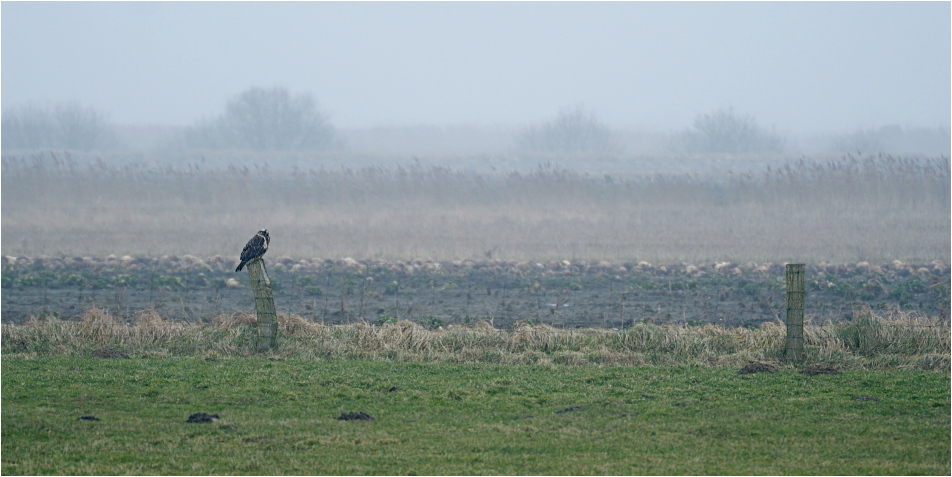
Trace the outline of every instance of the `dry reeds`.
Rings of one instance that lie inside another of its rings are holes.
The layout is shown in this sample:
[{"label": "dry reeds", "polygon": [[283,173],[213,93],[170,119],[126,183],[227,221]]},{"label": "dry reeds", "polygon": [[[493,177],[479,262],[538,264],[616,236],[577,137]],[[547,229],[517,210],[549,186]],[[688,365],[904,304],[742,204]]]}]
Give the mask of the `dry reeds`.
[{"label": "dry reeds", "polygon": [[[836,334],[844,349],[868,358],[888,356],[910,356],[921,357],[925,363],[936,363],[949,358],[950,334],[947,321],[933,317],[927,317],[911,312],[893,309],[883,314],[875,314],[867,306],[855,312],[853,320],[838,330]],[[939,352],[943,356],[935,356]]]},{"label": "dry reeds", "polygon": [[250,230],[267,225],[274,238],[273,253],[298,257],[335,257],[454,260],[490,257],[523,260],[647,261],[654,263],[728,261],[883,262],[894,260],[923,263],[936,259],[949,260],[950,198],[949,158],[918,159],[884,156],[795,162],[757,174],[661,174],[626,177],[593,176],[546,165],[531,173],[488,174],[422,166],[274,172],[265,167],[220,169],[91,165],[44,156],[4,157],[2,178],[3,224],[5,235],[2,254],[18,256],[60,255],[79,256],[191,254],[203,256],[237,254]]},{"label": "dry reeds", "polygon": [[[767,322],[757,329],[729,328],[709,324],[702,326],[638,324],[622,330],[590,329],[558,329],[543,325],[522,325],[503,331],[484,323],[431,330],[405,320],[378,326],[363,322],[344,325],[330,325],[291,315],[279,316],[280,336],[278,350],[273,353],[285,358],[306,360],[351,359],[414,362],[487,362],[509,364],[740,366],[750,362],[780,362],[786,332],[781,322]],[[198,356],[222,358],[254,356],[254,316],[246,314],[218,316],[209,323],[185,323],[166,320],[152,310],[144,312],[127,324],[102,309],[89,309],[80,322],[33,319],[21,325],[3,324],[2,344],[3,356],[87,355],[106,346],[132,357]],[[805,326],[807,363],[845,368],[904,368],[948,370],[950,365],[949,323],[895,309],[879,315],[867,310],[860,310],[850,323]]]}]

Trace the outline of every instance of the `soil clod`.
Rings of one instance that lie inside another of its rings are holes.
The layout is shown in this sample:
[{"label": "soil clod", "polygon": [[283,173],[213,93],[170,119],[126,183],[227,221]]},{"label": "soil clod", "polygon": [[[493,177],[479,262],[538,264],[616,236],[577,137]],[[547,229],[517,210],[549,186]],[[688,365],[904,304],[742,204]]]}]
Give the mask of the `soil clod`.
[{"label": "soil clod", "polygon": [[866,395],[860,395],[854,397],[855,400],[864,401],[869,401],[876,402],[880,401],[880,399],[874,396]]},{"label": "soil clod", "polygon": [[585,409],[584,406],[578,405],[574,405],[576,406],[571,406],[555,412],[558,413],[558,414],[568,412],[576,411]]},{"label": "soil clod", "polygon": [[352,420],[369,420],[371,421],[375,419],[363,411],[356,413],[351,412],[349,413],[343,413],[336,419],[345,421]]},{"label": "soil clod", "polygon": [[90,415],[86,415],[78,418],[77,420],[99,421],[100,421],[100,419],[94,416]]},{"label": "soil clod", "polygon": [[189,423],[208,423],[213,422],[219,419],[219,416],[216,414],[198,413],[190,415],[187,421]]},{"label": "soil clod", "polygon": [[805,375],[812,376],[823,374],[834,375],[840,373],[840,369],[834,366],[830,365],[822,365],[818,364],[816,365],[811,365],[801,370],[801,373]]},{"label": "soil clod", "polygon": [[747,374],[764,373],[762,372],[771,373],[777,373],[777,368],[771,364],[765,363],[750,363],[745,366],[737,372],[740,374]]}]

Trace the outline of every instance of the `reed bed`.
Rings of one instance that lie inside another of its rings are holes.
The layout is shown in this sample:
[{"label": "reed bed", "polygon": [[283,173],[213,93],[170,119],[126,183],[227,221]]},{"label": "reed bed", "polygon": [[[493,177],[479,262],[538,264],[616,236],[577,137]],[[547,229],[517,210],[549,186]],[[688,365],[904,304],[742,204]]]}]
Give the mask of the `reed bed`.
[{"label": "reed bed", "polygon": [[[370,360],[374,361],[527,364],[554,365],[691,366],[740,366],[752,362],[781,362],[786,332],[781,322],[766,322],[757,329],[728,328],[710,324],[704,326],[637,324],[621,330],[593,329],[559,329],[543,325],[522,325],[500,330],[485,322],[432,330],[406,320],[379,326],[361,322],[337,326],[309,320],[296,315],[280,315],[280,347],[268,356],[277,359],[318,360]],[[102,309],[90,308],[80,321],[67,322],[55,319],[33,319],[21,325],[4,324],[2,330],[2,356],[28,358],[55,355],[87,355],[106,349],[121,357],[170,357],[187,356],[220,359],[254,356],[255,318],[250,314],[219,315],[204,323],[171,321],[152,311],[141,312],[132,322],[125,322]],[[807,362],[845,368],[868,369],[902,368],[949,371],[950,362],[950,331],[948,321],[894,309],[880,314],[861,308],[850,323],[835,325],[830,323],[805,326]]]},{"label": "reed bed", "polygon": [[490,174],[422,165],[303,170],[276,172],[264,166],[219,168],[90,164],[49,155],[4,156],[2,180],[2,254],[15,256],[234,255],[259,226],[271,231],[273,254],[304,257],[460,260],[465,259],[648,261],[654,263],[725,261],[884,262],[895,260],[916,263],[950,259],[950,168],[948,158],[846,157],[833,160],[796,160],[760,173],[656,174],[625,176],[594,175],[543,165],[534,171]]}]

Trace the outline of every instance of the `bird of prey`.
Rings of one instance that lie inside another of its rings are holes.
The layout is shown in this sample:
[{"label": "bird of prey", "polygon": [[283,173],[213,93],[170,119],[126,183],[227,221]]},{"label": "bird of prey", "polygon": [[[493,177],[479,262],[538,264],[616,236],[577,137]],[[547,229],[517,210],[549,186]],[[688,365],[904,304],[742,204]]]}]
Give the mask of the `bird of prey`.
[{"label": "bird of prey", "polygon": [[266,228],[257,232],[257,234],[249,240],[242,250],[240,257],[240,263],[236,269],[236,272],[240,272],[246,263],[262,257],[267,250],[270,242],[270,238]]}]

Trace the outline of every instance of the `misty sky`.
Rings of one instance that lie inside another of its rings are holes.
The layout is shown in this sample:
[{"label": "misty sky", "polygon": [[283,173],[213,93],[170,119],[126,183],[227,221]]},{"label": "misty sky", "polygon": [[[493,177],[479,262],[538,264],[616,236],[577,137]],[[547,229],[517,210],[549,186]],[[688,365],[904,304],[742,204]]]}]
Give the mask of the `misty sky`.
[{"label": "misty sky", "polygon": [[383,125],[464,124],[517,126],[550,119],[563,107],[582,104],[611,126],[657,130],[689,127],[696,115],[727,106],[755,116],[760,124],[788,132],[848,131],[893,124],[909,127],[950,126],[950,41],[950,2],[908,3],[453,3],[96,3],[2,2],[2,107],[29,102],[75,101],[101,109],[115,123],[188,125],[221,112],[227,99],[252,86],[283,86],[294,92],[311,92],[336,126],[348,128]]}]

